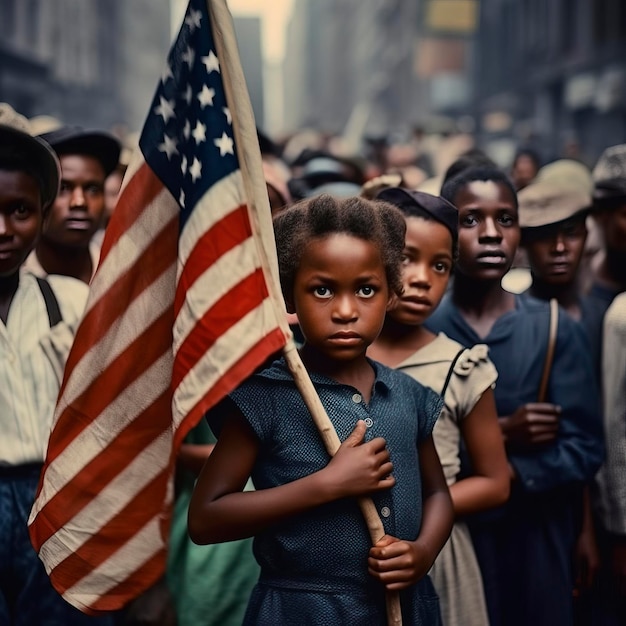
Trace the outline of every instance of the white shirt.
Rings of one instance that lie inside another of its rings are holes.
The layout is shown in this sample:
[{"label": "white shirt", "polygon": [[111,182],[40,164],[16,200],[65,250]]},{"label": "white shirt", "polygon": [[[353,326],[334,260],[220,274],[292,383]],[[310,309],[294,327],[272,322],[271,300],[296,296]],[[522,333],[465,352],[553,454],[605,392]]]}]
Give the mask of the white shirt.
[{"label": "white shirt", "polygon": [[88,286],[75,279],[63,276],[49,276],[48,280],[58,301],[63,320],[51,331],[44,298],[34,276],[22,273],[19,285],[11,304],[6,325],[0,322],[0,465],[15,465],[33,462],[42,462],[45,456],[52,418],[60,385],[58,370],[47,355],[42,345],[53,333],[74,332],[83,312],[88,293]]}]

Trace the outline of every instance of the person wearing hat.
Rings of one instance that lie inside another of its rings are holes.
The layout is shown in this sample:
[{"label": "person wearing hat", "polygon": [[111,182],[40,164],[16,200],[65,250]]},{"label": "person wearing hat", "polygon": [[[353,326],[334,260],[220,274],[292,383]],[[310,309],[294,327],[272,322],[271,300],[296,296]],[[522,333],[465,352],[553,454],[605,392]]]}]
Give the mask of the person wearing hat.
[{"label": "person wearing hat", "polygon": [[[388,312],[381,333],[368,350],[368,356],[389,366],[399,369],[440,394],[446,403],[433,431],[434,441],[450,491],[456,518],[450,537],[438,556],[429,574],[439,596],[443,621],[446,626],[484,626],[488,621],[483,582],[468,527],[462,519],[467,515],[503,504],[508,497],[510,485],[509,472],[492,389],[498,376],[485,345],[477,345],[467,349],[442,333],[431,333],[423,323],[436,308],[444,295],[457,254],[458,236],[458,212],[454,206],[440,197],[399,187],[390,187],[379,192],[376,198],[396,205],[404,214],[407,227],[403,271],[403,293]],[[461,476],[460,450],[463,445],[473,469]]]},{"label": "person wearing hat", "polygon": [[518,192],[519,210],[519,221],[521,229],[521,244],[525,249],[533,282],[529,290],[531,295],[542,300],[556,298],[559,304],[576,320],[580,320],[582,316],[581,295],[578,282],[578,272],[584,252],[587,234],[586,219],[591,207],[591,193],[582,186],[576,187],[563,182],[548,179],[535,181]]},{"label": "person wearing hat", "polygon": [[440,194],[459,210],[459,255],[452,287],[426,325],[434,332],[441,332],[468,348],[482,342],[489,347],[489,356],[499,373],[494,395],[510,469],[511,495],[504,507],[467,518],[481,571],[491,626],[550,626],[573,623],[573,554],[579,534],[580,501],[583,484],[592,479],[602,461],[604,450],[595,382],[584,330],[561,309],[558,314],[558,325],[547,385],[541,384],[549,347],[551,314],[548,302],[506,292],[501,281],[513,262],[520,237],[517,193],[507,175],[499,169],[476,167],[465,171],[445,184]]},{"label": "person wearing hat", "polygon": [[607,458],[596,477],[593,504],[600,555],[599,579],[595,589],[597,595],[592,599],[590,612],[595,624],[610,626],[626,623],[626,507],[626,479],[623,454],[624,430],[623,400],[626,391],[621,384],[626,378],[623,355],[624,338],[619,336],[620,327],[623,333],[624,324],[613,308],[613,302],[623,302],[622,292],[626,292],[626,143],[607,148],[602,154],[592,172],[594,182],[592,215],[601,235],[601,247],[598,262],[594,264],[593,282],[585,300],[587,315],[586,324],[603,393],[603,420],[607,445]]},{"label": "person wearing hat", "polygon": [[600,231],[601,247],[598,261],[594,262],[592,284],[585,300],[589,313],[588,326],[597,370],[600,370],[603,320],[608,308],[617,294],[626,290],[626,143],[606,148],[592,172],[594,185],[593,194],[592,216]]},{"label": "person wearing hat", "polygon": [[19,271],[40,236],[44,222],[55,200],[60,178],[58,158],[48,144],[30,134],[27,120],[5,104],[0,104],[0,433],[0,599],[0,622],[3,626],[26,625],[51,626],[113,623],[109,617],[94,621],[70,605],[53,589],[45,570],[30,542],[27,525],[28,516],[34,500],[47,443],[65,360],[86,301],[88,289],[81,281],[62,276],[50,276],[47,281]]},{"label": "person wearing hat", "polygon": [[[528,291],[530,295],[541,300],[548,301],[554,298],[571,317],[584,325],[589,314],[582,295],[580,269],[584,254],[587,235],[587,217],[591,209],[592,199],[591,195],[592,185],[590,172],[583,164],[570,160],[560,160],[542,168],[536,180],[518,193],[521,234],[521,245],[525,248],[532,278],[532,283]],[[588,485],[583,495],[582,506],[582,524],[576,548],[575,561],[578,597],[587,596],[598,572],[599,560],[589,494]],[[580,601],[575,608],[577,614],[582,610]]]},{"label": "person wearing hat", "polygon": [[63,126],[39,136],[50,144],[58,156],[61,166],[60,190],[45,224],[41,239],[25,265],[25,269],[39,276],[58,274],[74,277],[88,284],[96,269],[99,257],[99,247],[92,243],[94,235],[103,224],[105,207],[104,185],[106,179],[118,165],[121,147],[120,142],[112,135],[98,131],[87,131],[75,126]]}]

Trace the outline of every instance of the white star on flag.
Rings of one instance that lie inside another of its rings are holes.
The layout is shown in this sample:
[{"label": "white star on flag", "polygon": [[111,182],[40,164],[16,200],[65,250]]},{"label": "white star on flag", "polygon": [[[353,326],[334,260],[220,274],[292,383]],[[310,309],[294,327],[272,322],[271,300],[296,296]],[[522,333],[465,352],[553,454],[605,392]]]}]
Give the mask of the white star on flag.
[{"label": "white star on flag", "polygon": [[196,11],[190,8],[189,14],[186,17],[184,21],[186,25],[188,25],[190,29],[190,32],[194,32],[195,28],[199,28],[201,24],[201,19],[202,15],[201,11]]},{"label": "white star on flag", "polygon": [[202,61],[206,68],[207,73],[211,73],[213,71],[220,72],[219,60],[213,51],[211,50],[207,56],[202,57]]},{"label": "white star on flag", "polygon": [[233,139],[223,132],[221,137],[214,140],[214,144],[219,148],[220,152],[220,156],[225,156],[226,154],[230,154],[234,155],[234,144]]},{"label": "white star on flag", "polygon": [[201,108],[204,109],[208,105],[213,106],[213,99],[215,95],[215,90],[209,87],[205,84],[202,88],[201,92],[197,97],[201,105]]},{"label": "white star on flag", "polygon": [[200,161],[194,156],[193,165],[189,168],[189,172],[192,178],[192,181],[195,183],[197,179],[201,177],[201,173],[202,165]]},{"label": "white star on flag", "polygon": [[183,190],[181,188],[179,199],[179,203],[184,209],[185,205],[185,194]]},{"label": "white star on flag", "polygon": [[192,100],[193,92],[191,85],[187,85],[186,91],[185,92],[182,97],[187,103],[187,105],[190,105]]},{"label": "white star on flag", "polygon": [[223,107],[222,110],[226,117],[227,123],[230,125],[232,125],[232,116],[229,108],[227,107]]},{"label": "white star on flag", "polygon": [[171,160],[171,158],[174,154],[178,154],[178,151],[176,147],[177,143],[176,139],[171,138],[165,134],[163,143],[159,144],[158,149],[162,152],[166,153],[168,160]]},{"label": "white star on flag", "polygon": [[206,140],[206,125],[205,125],[198,121],[194,130],[192,133],[197,145]]},{"label": "white star on flag", "polygon": [[189,67],[189,69],[192,69],[195,58],[195,51],[189,46],[188,46],[185,52],[181,55],[181,60],[182,58],[183,62],[187,63]]},{"label": "white star on flag", "polygon": [[184,154],[182,157],[181,168],[183,175],[185,175],[187,171],[187,167],[188,163],[187,158]]},{"label": "white star on flag", "polygon": [[174,106],[174,102],[166,99],[162,96],[160,96],[160,103],[154,110],[154,114],[161,115],[165,123],[167,124],[168,120],[175,117]]},{"label": "white star on flag", "polygon": [[185,139],[189,139],[191,133],[191,129],[190,125],[189,120],[186,120],[183,130],[183,134],[185,138]]}]

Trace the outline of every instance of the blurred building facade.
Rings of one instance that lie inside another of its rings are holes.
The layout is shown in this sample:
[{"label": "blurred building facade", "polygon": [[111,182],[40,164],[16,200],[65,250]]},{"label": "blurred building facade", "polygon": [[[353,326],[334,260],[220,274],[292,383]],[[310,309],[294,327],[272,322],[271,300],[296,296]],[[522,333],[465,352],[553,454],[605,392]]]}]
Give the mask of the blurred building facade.
[{"label": "blurred building facade", "polygon": [[0,101],[6,101],[28,117],[43,114],[55,116],[65,122],[91,127],[110,128],[117,126],[139,131],[164,65],[170,42],[170,0],[0,0]]},{"label": "blurred building facade", "polygon": [[626,140],[626,1],[615,0],[482,0],[475,69],[474,109],[481,143],[495,152],[519,145],[529,145],[536,148],[545,159],[567,155],[576,156],[592,164],[604,147]]},{"label": "blurred building facade", "polygon": [[295,0],[287,37],[284,73],[285,105],[285,128],[312,127],[332,132],[359,131],[374,136],[390,133],[419,124],[434,113],[456,117],[466,113],[471,101],[470,75],[478,4],[476,0]]}]

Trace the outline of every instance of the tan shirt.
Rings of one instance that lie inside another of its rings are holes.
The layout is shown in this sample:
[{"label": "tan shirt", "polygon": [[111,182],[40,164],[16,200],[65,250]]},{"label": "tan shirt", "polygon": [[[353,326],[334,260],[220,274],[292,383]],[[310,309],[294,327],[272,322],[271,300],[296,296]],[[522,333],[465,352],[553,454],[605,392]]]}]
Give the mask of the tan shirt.
[{"label": "tan shirt", "polygon": [[[456,363],[444,399],[444,408],[433,430],[434,441],[448,485],[455,484],[460,468],[459,450],[461,437],[459,424],[472,410],[486,389],[495,385],[497,374],[495,367],[488,357],[488,346],[479,344],[470,349],[466,349]],[[453,361],[463,346],[447,337],[444,333],[439,333],[435,340],[409,357],[396,368],[408,374],[422,384],[440,393]]]}]

